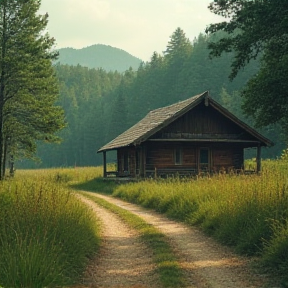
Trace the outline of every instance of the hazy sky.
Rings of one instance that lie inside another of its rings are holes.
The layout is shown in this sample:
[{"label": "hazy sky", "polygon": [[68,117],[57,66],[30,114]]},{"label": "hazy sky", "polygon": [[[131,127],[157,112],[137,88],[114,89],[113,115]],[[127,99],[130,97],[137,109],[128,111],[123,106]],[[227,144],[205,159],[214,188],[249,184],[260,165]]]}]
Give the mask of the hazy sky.
[{"label": "hazy sky", "polygon": [[49,16],[48,30],[50,35],[56,38],[57,48],[70,47],[77,48],[81,48],[96,44],[103,44],[122,49],[135,56],[145,61],[149,60],[155,50],[161,54],[165,49],[172,33],[179,27],[183,29],[187,37],[191,40],[198,36],[200,32],[203,32],[208,24],[220,21],[218,17],[212,13],[207,7],[212,0],[80,0],[42,0],[41,13],[48,12]]}]

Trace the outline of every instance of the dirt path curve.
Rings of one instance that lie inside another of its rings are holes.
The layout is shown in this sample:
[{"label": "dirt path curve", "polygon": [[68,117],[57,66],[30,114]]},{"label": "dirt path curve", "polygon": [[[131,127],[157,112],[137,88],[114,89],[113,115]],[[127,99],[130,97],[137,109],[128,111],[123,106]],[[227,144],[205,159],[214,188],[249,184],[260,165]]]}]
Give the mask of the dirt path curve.
[{"label": "dirt path curve", "polygon": [[133,230],[129,229],[117,216],[94,203],[94,202],[79,196],[88,205],[94,210],[103,225],[102,234],[102,238],[103,240],[99,255],[97,255],[96,260],[91,262],[84,277],[83,282],[84,287],[111,288],[147,288],[155,288],[160,287],[158,277],[154,272],[155,267],[151,260],[151,256],[150,252],[143,243],[140,242],[137,233]]},{"label": "dirt path curve", "polygon": [[[169,238],[172,246],[180,258],[180,265],[185,269],[189,283],[189,287],[200,288],[204,287],[215,288],[256,288],[271,287],[266,285],[264,276],[255,274],[249,268],[249,262],[246,258],[237,256],[228,249],[220,245],[210,238],[206,236],[200,231],[196,229],[174,221],[172,221],[161,215],[150,210],[145,209],[141,207],[109,196],[105,196],[100,194],[90,193],[92,195],[102,198],[143,218],[143,219],[157,228]],[[137,266],[132,264],[130,272],[133,273]],[[153,287],[148,284],[148,287]],[[113,223],[109,221],[110,225]]]}]

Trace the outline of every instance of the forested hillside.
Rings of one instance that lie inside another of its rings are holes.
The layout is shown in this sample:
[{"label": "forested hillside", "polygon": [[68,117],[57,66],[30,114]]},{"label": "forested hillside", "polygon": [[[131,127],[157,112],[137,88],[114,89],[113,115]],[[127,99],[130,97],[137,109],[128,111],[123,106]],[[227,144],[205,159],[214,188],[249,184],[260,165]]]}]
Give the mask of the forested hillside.
[{"label": "forested hillside", "polygon": [[[153,53],[149,62],[141,64],[138,70],[128,69],[125,73],[113,72],[107,72],[102,69],[91,69],[79,66],[72,66],[57,64],[55,68],[61,85],[61,104],[65,110],[68,127],[61,131],[60,136],[64,139],[60,145],[39,145],[38,155],[43,161],[36,167],[77,166],[98,165],[102,163],[101,155],[97,155],[96,151],[103,145],[134,124],[147,114],[150,110],[170,104],[209,90],[212,97],[238,116],[248,124],[253,125],[252,120],[244,117],[241,111],[241,100],[239,92],[251,76],[258,71],[258,61],[253,61],[241,71],[232,82],[228,79],[232,54],[224,54],[221,58],[209,59],[209,52],[207,48],[208,36],[201,34],[192,42],[187,39],[184,33],[179,27],[172,35],[163,54]],[[280,155],[284,146],[280,139],[280,129],[274,126],[260,131],[277,144],[272,148],[263,150],[263,157],[269,157],[273,158]]]},{"label": "forested hillside", "polygon": [[98,44],[94,45],[80,49],[69,48],[65,48],[59,49],[59,58],[57,62],[61,64],[66,64],[75,66],[79,65],[90,68],[101,68],[108,72],[113,71],[124,72],[131,67],[136,70],[140,66],[141,60],[135,57],[123,50],[113,47],[106,45]]}]

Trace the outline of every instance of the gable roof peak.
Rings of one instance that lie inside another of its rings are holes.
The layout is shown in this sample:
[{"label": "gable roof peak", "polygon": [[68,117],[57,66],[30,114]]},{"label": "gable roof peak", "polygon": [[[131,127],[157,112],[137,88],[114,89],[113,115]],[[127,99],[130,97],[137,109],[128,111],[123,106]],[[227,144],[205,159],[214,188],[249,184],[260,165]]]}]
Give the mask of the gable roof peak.
[{"label": "gable roof peak", "polygon": [[107,144],[100,148],[97,152],[116,149],[122,147],[138,144],[144,141],[161,128],[169,123],[173,121],[181,115],[182,115],[203,100],[204,97],[208,95],[207,90],[205,92],[189,98],[170,105],[152,110],[141,120],[129,129],[124,132],[114,139]]}]

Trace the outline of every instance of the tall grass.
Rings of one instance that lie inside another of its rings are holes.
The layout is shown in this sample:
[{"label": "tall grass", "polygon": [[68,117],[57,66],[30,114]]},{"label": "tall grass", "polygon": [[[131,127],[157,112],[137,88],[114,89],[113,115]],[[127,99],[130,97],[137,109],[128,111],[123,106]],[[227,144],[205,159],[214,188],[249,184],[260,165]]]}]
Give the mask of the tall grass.
[{"label": "tall grass", "polygon": [[24,171],[25,177],[19,173],[14,180],[5,181],[0,183],[0,286],[7,287],[25,287],[36,288],[62,286],[72,284],[80,278],[89,260],[97,250],[99,243],[99,226],[92,212],[74,196],[75,195],[59,184],[59,179],[50,180],[59,172],[50,173],[38,171]]},{"label": "tall grass", "polygon": [[[113,195],[147,207],[152,208],[171,217],[185,222],[192,225],[197,225],[223,243],[233,246],[240,253],[251,255],[261,255],[265,265],[276,267],[278,270],[287,272],[288,268],[288,176],[288,161],[265,161],[263,167],[262,175],[219,175],[211,178],[207,177],[196,180],[188,179],[148,180],[143,182],[133,183],[118,186],[114,191]],[[283,273],[284,281],[288,281],[287,273]]]},{"label": "tall grass", "polygon": [[102,167],[17,171],[16,180],[0,183],[0,286],[9,287],[37,287],[62,286],[70,284],[77,279],[83,270],[88,256],[94,251],[98,241],[95,222],[88,210],[67,189],[68,185],[85,190],[102,191],[151,208],[192,225],[197,225],[223,243],[233,246],[238,252],[251,255],[258,255],[265,265],[276,269],[283,280],[283,286],[288,287],[288,176],[288,161],[264,161],[262,175],[221,175],[210,178],[184,179],[147,180],[136,183],[112,185],[95,178],[102,176]]},{"label": "tall grass", "polygon": [[41,169],[21,170],[17,170],[15,178],[20,180],[24,178],[29,179],[33,181],[41,180],[45,179],[46,181],[53,182],[60,184],[70,184],[68,185],[79,183],[85,183],[90,181],[96,178],[102,177],[103,173],[103,168],[99,166],[97,167],[79,167],[63,168]]}]

